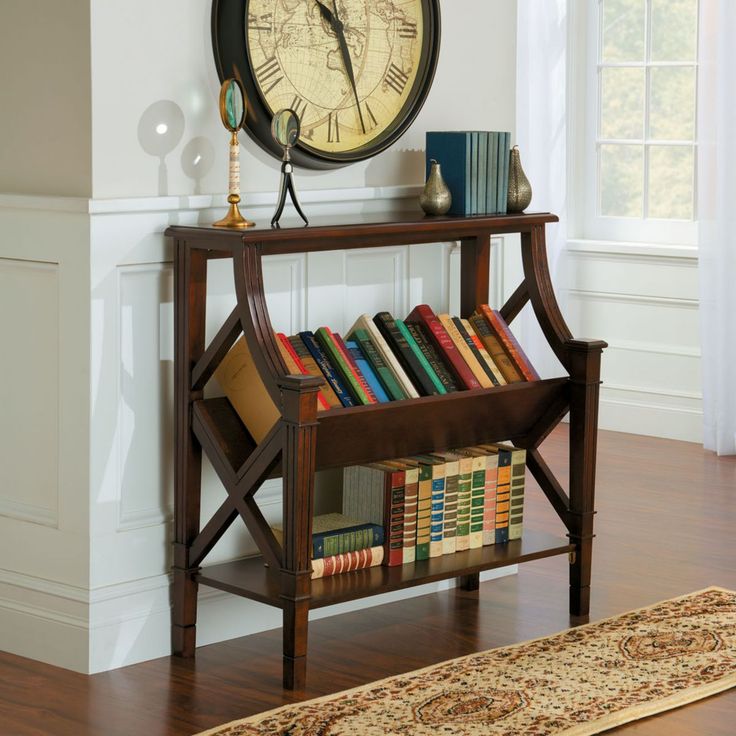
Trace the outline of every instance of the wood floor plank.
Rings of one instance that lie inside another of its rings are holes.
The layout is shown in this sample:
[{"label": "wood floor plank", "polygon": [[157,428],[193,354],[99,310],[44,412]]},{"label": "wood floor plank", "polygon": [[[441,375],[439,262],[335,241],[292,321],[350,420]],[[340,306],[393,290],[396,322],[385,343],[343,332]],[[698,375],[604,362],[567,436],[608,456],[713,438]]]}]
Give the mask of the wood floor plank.
[{"label": "wood floor plank", "polygon": [[[0,654],[0,735],[5,736],[131,736],[182,736],[290,702],[326,694],[480,650],[510,644],[560,631],[573,623],[567,613],[567,561],[560,556],[521,565],[518,575],[482,584],[479,592],[448,591],[310,623],[308,688],[302,693],[289,693],[281,689],[281,634],[278,630],[199,648],[195,661],[164,658],[88,677],[7,654]],[[736,548],[732,537],[736,524],[736,458],[717,458],[697,445],[602,431],[599,442],[596,535],[590,620],[596,620],[712,585],[736,589]],[[689,735],[733,736],[736,711],[735,690],[614,730],[627,736]],[[527,527],[558,534],[562,525],[530,479],[525,520]],[[542,454],[555,472],[565,477],[567,466],[567,438],[564,424],[545,441]]]}]

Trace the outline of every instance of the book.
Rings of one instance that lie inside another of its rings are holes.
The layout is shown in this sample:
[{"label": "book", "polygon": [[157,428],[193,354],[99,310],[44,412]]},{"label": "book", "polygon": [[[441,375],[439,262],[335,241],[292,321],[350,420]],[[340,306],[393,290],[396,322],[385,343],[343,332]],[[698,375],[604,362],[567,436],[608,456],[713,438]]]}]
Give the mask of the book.
[{"label": "book", "polygon": [[486,388],[491,388],[494,384],[481,366],[478,360],[465,340],[460,333],[453,319],[447,314],[436,315],[455,345],[463,359],[472,372],[481,387]]},{"label": "book", "polygon": [[424,304],[416,306],[404,322],[421,324],[440,354],[458,381],[458,385],[468,389],[481,388],[481,385],[463,358],[451,337],[447,333],[440,321],[428,305]]},{"label": "book", "polygon": [[260,443],[266,436],[281,417],[280,412],[270,395],[255,364],[245,337],[241,336],[226,355],[214,373],[214,377],[255,442]]},{"label": "book", "polygon": [[431,504],[430,537],[429,554],[429,558],[443,556],[444,499],[445,497],[445,477],[446,467],[444,462],[435,462],[432,467]]},{"label": "book", "polygon": [[503,214],[507,213],[509,179],[511,138],[511,134],[507,131],[504,135],[503,159],[502,168],[502,182],[501,199],[499,212]]},{"label": "book", "polygon": [[[452,317],[451,320],[457,333],[464,344],[470,351],[477,362],[480,368],[493,386],[500,385],[495,373],[487,363],[477,344],[471,337],[465,323],[470,327],[468,322],[458,317]],[[487,351],[483,348],[484,353],[487,355]],[[482,343],[478,342],[482,348]]]},{"label": "book", "polygon": [[311,580],[380,565],[384,558],[384,546],[375,546],[365,549],[312,560],[312,569]]},{"label": "book", "polygon": [[383,564],[389,566],[403,565],[403,546],[405,491],[405,470],[384,463],[373,463],[368,465],[352,466],[343,470],[343,512],[346,516],[364,519],[369,522],[382,525],[384,529],[384,553]]},{"label": "book", "polygon": [[488,180],[486,187],[486,210],[489,214],[497,212],[497,196],[498,188],[497,179],[498,157],[498,132],[494,131],[489,133],[489,153],[488,151],[489,165],[487,175]]},{"label": "book", "polygon": [[350,338],[358,328],[366,331],[375,347],[387,365],[406,396],[405,398],[418,398],[419,394],[381,333],[370,315],[362,314],[347,333]]},{"label": "book", "polygon": [[[283,359],[290,375],[312,375],[301,360],[294,350],[287,336],[282,333],[276,333],[277,343]],[[329,409],[330,406],[321,388],[317,393],[318,403],[317,407],[318,411]]]},{"label": "book", "polygon": [[515,365],[517,369],[527,381],[539,380],[539,376],[511,331],[508,325],[498,310],[493,310],[487,305],[479,305],[478,310],[485,318],[511,360]]},{"label": "book", "polygon": [[508,534],[509,540],[519,539],[522,537],[523,521],[524,492],[525,488],[526,458],[526,450],[522,448],[509,448],[511,455],[510,507],[509,512],[509,530]]},{"label": "book", "polygon": [[496,523],[495,540],[496,544],[508,542],[509,537],[510,482],[511,478],[511,453],[508,449],[498,446],[498,463],[497,480],[496,503]]},{"label": "book", "polygon": [[498,460],[498,452],[490,448],[486,448],[486,479],[484,495],[483,526],[483,545],[490,545],[495,543],[496,490],[497,484]]},{"label": "book", "polygon": [[426,133],[426,179],[429,175],[430,161],[435,160],[441,165],[443,176],[452,196],[452,203],[448,215],[471,215],[470,202],[471,151],[470,133],[461,131],[432,131]]},{"label": "book", "polygon": [[[310,375],[316,376],[324,378],[324,374],[320,369],[311,353],[309,351],[299,335],[295,335],[288,338],[288,340],[294,351],[294,352],[305,367]],[[325,382],[320,391],[326,399],[330,407],[341,407],[342,403],[336,394],[329,382],[325,380]]]},{"label": "book", "polygon": [[432,453],[445,462],[445,494],[443,524],[443,554],[453,554],[456,550],[457,516],[459,470],[459,457],[456,453],[448,452]]},{"label": "book", "polygon": [[345,342],[339,333],[332,333],[332,337],[354,374],[371,403],[378,403],[378,400],[372,388],[365,377],[353,356],[346,346]]},{"label": "book", "polygon": [[357,404],[366,404],[376,403],[365,390],[363,384],[336,340],[334,335],[328,327],[320,327],[314,334],[315,338],[319,343],[328,359],[343,381],[343,384],[348,390]]},{"label": "book", "polygon": [[320,346],[313,333],[309,331],[304,331],[299,333],[300,338],[307,349],[311,354],[325,378],[337,396],[343,406],[348,407],[357,405],[346,387],[343,381]]},{"label": "book", "polygon": [[[362,522],[338,513],[332,513],[313,517],[312,540],[312,559],[316,559],[356,551],[384,544],[384,528],[380,525],[367,522]],[[272,529],[278,541],[283,544],[283,532],[280,524],[273,524]]]},{"label": "book", "polygon": [[416,558],[417,530],[418,492],[420,465],[418,461],[413,458],[400,458],[392,461],[386,461],[386,464],[405,470],[405,476],[403,540],[403,564],[413,563]]},{"label": "book", "polygon": [[[458,328],[463,336],[470,340],[478,353],[482,367],[490,372],[493,381],[498,385],[506,385],[507,382],[493,360],[483,343],[477,335],[473,327],[468,319],[459,319],[463,329]],[[457,318],[455,318],[456,323],[457,325]]]},{"label": "book", "polygon": [[469,539],[469,548],[473,549],[483,547],[483,525],[485,497],[487,453],[477,448],[466,448],[460,451],[471,457],[472,461],[471,470],[471,493]]},{"label": "book", "polygon": [[458,490],[456,544],[456,551],[463,551],[470,548],[471,499],[472,487],[472,457],[462,454],[458,454]]},{"label": "book", "polygon": [[367,330],[361,329],[357,329],[352,333],[352,337],[360,347],[363,353],[392,400],[401,400],[408,397],[406,393],[402,388],[393,373],[384,360],[381,354],[376,347]]},{"label": "book", "polygon": [[405,339],[407,343],[413,352],[432,383],[437,394],[446,394],[447,392],[443,384],[435,372],[430,363],[422,352],[408,328],[402,320],[396,319],[395,324]]},{"label": "book", "polygon": [[479,338],[483,343],[496,366],[502,374],[507,383],[513,383],[523,381],[524,377],[518,370],[505,351],[502,344],[495,335],[487,321],[483,316],[476,312],[470,317],[469,321]]},{"label": "book", "polygon": [[479,138],[479,131],[470,131],[471,143],[471,151],[470,196],[471,200],[470,211],[471,216],[479,213],[479,155],[480,151]]},{"label": "book", "polygon": [[387,402],[391,400],[366,357],[360,347],[357,341],[348,340],[345,344],[349,354],[357,366],[359,371],[371,389],[378,402],[383,403]]},{"label": "book", "polygon": [[456,381],[438,354],[437,351],[421,325],[412,323],[405,324],[407,328],[418,346],[431,366],[434,372],[442,383],[447,393],[456,392],[458,388]]},{"label": "book", "polygon": [[487,165],[488,141],[489,133],[484,131],[478,132],[478,186],[477,199],[478,203],[477,210],[478,214],[486,214],[487,178],[488,180]]},{"label": "book", "polygon": [[429,559],[429,555],[431,531],[432,499],[432,479],[433,465],[420,460],[419,471],[418,491],[417,524],[416,546],[415,559],[420,560]]},{"label": "book", "polygon": [[440,393],[397,325],[391,314],[385,311],[379,313],[374,317],[374,321],[386,342],[390,346],[402,367],[413,383],[417,390],[423,395],[432,395]]}]

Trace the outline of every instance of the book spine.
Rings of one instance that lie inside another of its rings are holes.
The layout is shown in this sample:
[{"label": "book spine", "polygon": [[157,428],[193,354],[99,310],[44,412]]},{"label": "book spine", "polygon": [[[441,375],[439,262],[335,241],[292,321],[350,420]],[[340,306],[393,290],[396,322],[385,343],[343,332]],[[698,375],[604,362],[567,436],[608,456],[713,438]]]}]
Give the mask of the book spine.
[{"label": "book spine", "polygon": [[313,550],[312,555],[313,559],[359,550],[384,544],[384,531],[382,526],[374,524],[367,524],[362,526],[344,530],[338,530],[313,534],[312,539]]},{"label": "book spine", "polygon": [[320,346],[315,338],[313,333],[307,331],[299,333],[299,336],[319,367],[343,406],[348,407],[356,406],[355,402]]},{"label": "book spine", "polygon": [[482,388],[490,388],[494,385],[492,381],[483,370],[480,364],[470,348],[460,333],[451,317],[447,314],[440,314],[438,318],[460,353],[463,359],[468,366],[479,383]]},{"label": "book spine", "polygon": [[498,310],[493,310],[487,305],[481,305],[479,308],[482,314],[487,320],[492,330],[503,346],[507,354],[527,381],[539,380],[539,376]]},{"label": "book spine", "polygon": [[470,133],[471,145],[471,166],[470,189],[471,207],[470,214],[474,215],[479,213],[478,201],[479,185],[478,187],[479,167],[479,133],[475,131]]},{"label": "book spine", "polygon": [[503,172],[504,164],[505,134],[502,132],[498,132],[498,162],[496,175],[497,181],[497,191],[496,212],[500,214],[506,211],[506,204],[507,194],[503,189],[504,181]]},{"label": "book spine", "polygon": [[497,181],[498,159],[498,132],[490,132],[489,142],[490,156],[490,166],[488,174],[487,195],[487,201],[488,213],[497,213],[497,198],[498,186]]},{"label": "book spine", "polygon": [[522,537],[523,523],[523,515],[525,480],[526,462],[526,450],[514,448],[511,452],[511,472],[510,493],[509,540],[519,539]]},{"label": "book spine", "polygon": [[510,482],[511,476],[511,453],[505,449],[499,449],[498,458],[497,490],[496,499],[496,523],[495,540],[496,544],[508,542],[509,537]]},{"label": "book spine", "polygon": [[491,372],[498,385],[506,385],[507,382],[491,357],[485,346],[476,333],[473,327],[468,319],[461,319],[460,321],[467,335],[470,339],[482,358],[482,365],[486,366]]},{"label": "book spine", "polygon": [[331,333],[322,326],[314,333],[315,337],[328,360],[332,365],[342,380],[344,385],[347,389],[357,405],[372,403],[366,395],[348,363],[336,343]]},{"label": "book spine", "polygon": [[440,353],[445,359],[461,385],[468,389],[481,388],[481,385],[465,362],[450,336],[446,332],[439,320],[428,305],[418,305],[404,321],[421,324],[425,329]]},{"label": "book spine", "polygon": [[458,492],[458,461],[448,461],[446,464],[445,487],[445,498],[443,524],[443,554],[453,554],[456,550],[457,516]]},{"label": "book spine", "polygon": [[383,562],[384,554],[384,546],[377,546],[366,549],[327,557],[312,561],[312,571],[311,578],[316,579],[379,565]]},{"label": "book spine", "polygon": [[405,471],[401,470],[386,471],[387,479],[387,487],[385,505],[385,541],[384,545],[387,549],[384,558],[383,565],[394,566],[403,564],[403,544],[404,522],[405,492]]},{"label": "book spine", "polygon": [[476,313],[470,317],[470,322],[479,338],[484,344],[492,359],[508,383],[513,383],[525,380],[504,350],[503,347],[491,329],[486,319],[480,314]]},{"label": "book spine", "polygon": [[483,353],[487,354],[484,347],[482,353],[478,346],[483,344],[476,337],[477,343],[473,339],[466,328],[464,323],[468,321],[457,317],[453,317],[452,321],[459,335],[473,355],[480,367],[494,386],[501,385],[494,372],[485,360]]},{"label": "book spine", "polygon": [[470,530],[469,547],[472,549],[483,547],[483,517],[485,496],[486,456],[481,454],[477,454],[472,458],[471,493]]},{"label": "book spine", "polygon": [[420,464],[419,471],[418,496],[417,519],[416,560],[429,559],[430,538],[431,534],[432,490],[432,465]]},{"label": "book spine", "polygon": [[[279,347],[285,362],[289,371],[294,371],[293,375],[311,375],[306,367],[294,350],[287,336],[281,332],[276,334],[279,343]],[[318,392],[318,410],[324,410],[329,409],[329,404],[321,388]]]},{"label": "book spine", "polygon": [[498,463],[498,457],[496,453],[486,455],[486,477],[484,497],[483,524],[483,545],[490,545],[495,543],[496,490]]},{"label": "book spine", "polygon": [[463,551],[470,548],[471,493],[472,477],[472,459],[464,456],[459,462],[458,501],[458,508],[456,540],[456,551]]},{"label": "book spine", "polygon": [[503,214],[507,213],[509,178],[510,157],[511,137],[511,133],[507,132],[504,135],[504,158],[502,163],[503,167],[502,178],[503,176],[502,191],[502,199],[500,212]]},{"label": "book spine", "polygon": [[431,512],[430,533],[429,558],[443,556],[443,535],[444,513],[445,481],[445,468],[443,464],[433,465],[431,493]]},{"label": "book spine", "polygon": [[359,371],[372,391],[378,402],[383,403],[391,401],[391,400],[378,378],[369,362],[360,348],[358,342],[352,340],[345,343],[349,355],[357,367]]},{"label": "book spine", "polygon": [[434,347],[427,337],[421,325],[412,323],[405,325],[409,331],[417,345],[427,360],[444,387],[447,393],[455,392],[459,389],[453,377],[442,361]]},{"label": "book spine", "polygon": [[407,394],[403,390],[374,344],[366,330],[356,330],[353,334],[356,340],[363,351],[368,361],[372,366],[374,370],[385,387],[386,391],[393,400],[402,400],[408,398]]},{"label": "book spine", "polygon": [[443,176],[452,196],[452,203],[448,214],[457,215],[468,215],[467,207],[469,195],[467,179],[469,175],[469,145],[468,137],[464,132],[446,131],[428,131],[426,135],[426,171],[425,180],[429,176],[430,162],[433,158],[442,165]]},{"label": "book spine", "polygon": [[[307,370],[307,374],[324,378],[323,373],[299,336],[299,334],[288,338],[289,343],[297,356]],[[342,405],[329,382],[325,380],[323,387],[320,390],[330,407],[338,407]]]},{"label": "book spine", "polygon": [[486,213],[487,166],[488,132],[481,131],[478,134],[479,145],[478,156],[479,167],[478,165],[478,211],[481,215]]},{"label": "book spine", "polygon": [[405,482],[404,515],[403,555],[402,560],[403,564],[413,563],[416,558],[417,530],[418,494],[419,467],[411,467],[406,469]]},{"label": "book spine", "polygon": [[396,325],[392,316],[387,312],[381,312],[375,316],[374,320],[379,330],[388,344],[393,350],[400,363],[419,391],[425,395],[433,395],[438,393],[434,385],[414,354],[407,341]]},{"label": "book spine", "polygon": [[417,359],[422,368],[432,383],[437,394],[446,394],[447,392],[439,378],[415,341],[411,333],[402,320],[396,319],[395,322],[396,326],[404,338]]},{"label": "book spine", "polygon": [[332,338],[352,372],[353,375],[359,383],[363,391],[371,403],[379,403],[376,396],[350,351],[348,349],[343,339],[339,333],[332,333],[329,328],[324,328]]}]

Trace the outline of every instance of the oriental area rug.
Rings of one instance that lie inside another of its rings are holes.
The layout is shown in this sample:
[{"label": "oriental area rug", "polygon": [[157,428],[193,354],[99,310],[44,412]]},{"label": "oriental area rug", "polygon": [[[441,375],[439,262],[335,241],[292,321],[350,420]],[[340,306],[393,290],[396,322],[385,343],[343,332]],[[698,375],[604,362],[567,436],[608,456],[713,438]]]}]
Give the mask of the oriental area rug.
[{"label": "oriental area rug", "polygon": [[712,588],[528,642],[463,657],[325,697],[286,706],[207,731],[199,736],[415,736],[545,735],[585,736],[683,705],[736,686],[736,593],[718,588]]}]

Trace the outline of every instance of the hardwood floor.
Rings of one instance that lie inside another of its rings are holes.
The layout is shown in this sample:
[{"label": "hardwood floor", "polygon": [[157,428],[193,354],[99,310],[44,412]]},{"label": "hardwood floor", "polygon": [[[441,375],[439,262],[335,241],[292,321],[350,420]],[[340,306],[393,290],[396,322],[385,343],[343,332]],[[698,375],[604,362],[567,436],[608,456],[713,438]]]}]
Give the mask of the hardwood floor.
[{"label": "hardwood floor", "polygon": [[[281,690],[281,630],[199,648],[194,661],[165,658],[89,677],[0,653],[0,732],[1,736],[186,735],[289,702],[331,693],[468,653],[549,634],[568,627],[566,558],[552,558],[522,565],[519,574],[481,585],[479,593],[449,591],[310,623],[308,690],[295,695]],[[696,445],[601,431],[599,442],[596,528],[591,621],[712,585],[736,589],[736,458],[717,458]],[[730,736],[735,733],[736,689],[697,703],[617,729],[628,736],[705,734],[709,736]],[[525,522],[529,527],[561,532],[561,526],[539,491],[530,482]],[[565,477],[567,434],[562,426],[546,442],[542,450],[551,467]]]}]

